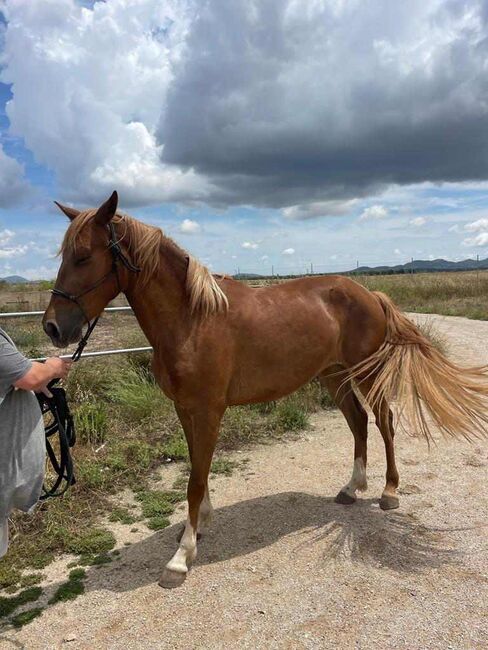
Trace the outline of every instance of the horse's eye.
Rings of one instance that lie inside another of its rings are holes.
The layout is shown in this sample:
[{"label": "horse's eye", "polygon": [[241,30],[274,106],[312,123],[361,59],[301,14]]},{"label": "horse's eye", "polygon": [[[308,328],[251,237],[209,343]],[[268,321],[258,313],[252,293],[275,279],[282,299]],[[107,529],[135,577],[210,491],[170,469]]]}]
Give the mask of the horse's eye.
[{"label": "horse's eye", "polygon": [[80,266],[84,264],[90,260],[91,256],[92,255],[88,255],[78,259],[74,261],[75,266]]}]

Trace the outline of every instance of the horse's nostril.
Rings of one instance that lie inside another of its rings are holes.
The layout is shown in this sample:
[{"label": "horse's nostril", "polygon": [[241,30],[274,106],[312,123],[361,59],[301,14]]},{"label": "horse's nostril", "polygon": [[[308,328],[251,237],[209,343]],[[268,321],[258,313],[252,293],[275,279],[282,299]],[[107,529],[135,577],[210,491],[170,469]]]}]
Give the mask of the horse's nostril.
[{"label": "horse's nostril", "polygon": [[47,320],[44,326],[44,329],[47,335],[53,340],[59,340],[60,336],[60,332],[57,323],[53,320]]}]

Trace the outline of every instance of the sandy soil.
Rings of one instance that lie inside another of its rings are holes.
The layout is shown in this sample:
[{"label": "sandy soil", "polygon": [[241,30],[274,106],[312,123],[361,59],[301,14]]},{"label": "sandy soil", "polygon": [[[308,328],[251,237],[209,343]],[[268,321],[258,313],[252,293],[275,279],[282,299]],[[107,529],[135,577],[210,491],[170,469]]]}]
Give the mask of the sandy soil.
[{"label": "sandy soil", "polygon": [[[401,477],[400,510],[383,513],[376,504],[383,487],[385,466],[382,439],[372,422],[370,428],[368,491],[352,507],[334,504],[334,495],[348,479],[352,464],[352,437],[340,413],[319,413],[312,418],[312,427],[295,440],[235,454],[236,459],[250,459],[233,476],[212,478],[215,520],[199,547],[199,557],[182,588],[165,591],[156,584],[162,569],[174,550],[184,512],[175,513],[172,526],[157,533],[140,528],[136,534],[121,525],[117,530],[121,546],[120,559],[108,566],[88,569],[87,592],[75,601],[50,607],[39,618],[18,632],[8,631],[0,638],[0,648],[55,649],[162,649],[219,648],[267,649],[352,648],[370,649],[488,648],[488,502],[487,489],[488,446],[441,440],[430,452],[423,441],[399,434],[396,454]],[[434,318],[436,327],[447,337],[452,357],[467,364],[488,362],[488,323],[459,318],[415,316],[420,320]],[[175,467],[161,469],[161,482],[169,486],[175,477]],[[58,580],[55,566],[50,573],[51,582]]]}]

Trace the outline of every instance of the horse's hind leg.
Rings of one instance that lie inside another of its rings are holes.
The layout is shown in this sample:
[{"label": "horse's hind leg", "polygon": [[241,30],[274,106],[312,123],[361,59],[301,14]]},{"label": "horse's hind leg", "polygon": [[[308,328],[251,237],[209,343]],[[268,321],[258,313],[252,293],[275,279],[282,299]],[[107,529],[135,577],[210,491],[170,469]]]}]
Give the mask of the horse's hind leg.
[{"label": "horse's hind leg", "polygon": [[342,375],[324,374],[319,378],[321,382],[328,390],[333,399],[342,412],[354,436],[354,461],[352,475],[350,481],[340,490],[335,499],[337,503],[346,504],[353,504],[356,500],[356,490],[365,491],[367,487],[366,467],[367,463],[367,456],[368,416],[355,394],[349,381],[343,383]]},{"label": "horse's hind leg", "polygon": [[[394,437],[395,433],[393,423],[393,415],[388,403],[383,400],[380,403],[372,405],[372,409],[375,416],[377,426],[383,438],[385,447],[387,468],[386,471],[386,484],[379,503],[381,508],[384,510],[394,509],[399,507],[399,500],[396,491],[399,484],[399,474],[396,466],[394,444]],[[371,378],[357,385],[366,398],[372,384],[373,378]]]},{"label": "horse's hind leg", "polygon": [[399,484],[399,474],[396,465],[394,447],[394,437],[393,416],[391,410],[386,402],[382,402],[379,406],[373,408],[377,425],[384,440],[387,466],[386,475],[386,484],[380,500],[380,507],[384,510],[394,509],[399,507],[399,500],[396,491]]}]

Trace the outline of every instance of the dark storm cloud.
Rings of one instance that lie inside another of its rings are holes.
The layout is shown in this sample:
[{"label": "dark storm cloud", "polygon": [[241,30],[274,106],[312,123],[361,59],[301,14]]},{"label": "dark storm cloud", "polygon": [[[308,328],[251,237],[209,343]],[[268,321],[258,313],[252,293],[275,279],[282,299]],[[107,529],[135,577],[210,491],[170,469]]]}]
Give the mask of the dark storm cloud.
[{"label": "dark storm cloud", "polygon": [[407,184],[428,181],[458,181],[488,179],[488,1],[409,0],[399,3],[383,0],[375,2],[333,0],[320,2],[272,0],[207,0],[190,27],[186,52],[175,73],[158,134],[165,162],[191,167],[215,184],[214,201],[224,203],[248,203],[278,207],[307,202],[364,196],[392,183]]}]

